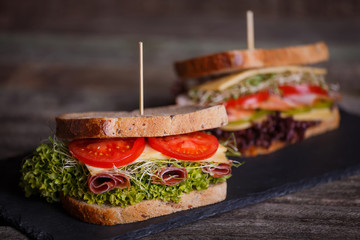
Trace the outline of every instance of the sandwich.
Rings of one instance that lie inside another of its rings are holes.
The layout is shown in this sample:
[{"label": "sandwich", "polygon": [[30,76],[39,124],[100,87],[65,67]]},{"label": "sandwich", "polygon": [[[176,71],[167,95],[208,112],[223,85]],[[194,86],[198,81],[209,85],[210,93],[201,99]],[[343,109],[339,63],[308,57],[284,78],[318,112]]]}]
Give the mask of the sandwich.
[{"label": "sandwich", "polygon": [[335,103],[341,98],[337,85],[328,85],[325,80],[327,69],[305,65],[313,64],[328,60],[329,56],[327,45],[323,42],[318,42],[313,44],[273,49],[236,50],[212,54],[176,62],[175,67],[179,80],[176,86],[177,92],[176,101],[178,105],[199,105],[204,106],[225,105],[230,123],[213,131],[220,141],[231,149],[230,154],[241,154],[245,156],[253,156],[270,153],[285,146],[322,133],[335,129],[339,126],[340,118],[339,111]]},{"label": "sandwich", "polygon": [[227,115],[223,105],[209,107],[189,106],[183,107],[173,106],[145,109],[145,114],[140,116],[139,111],[127,112],[93,112],[64,114],[56,118],[56,134],[54,138],[50,138],[50,142],[41,144],[35,151],[32,157],[23,161],[20,184],[27,196],[38,195],[50,202],[61,202],[66,211],[80,220],[90,223],[104,225],[113,225],[141,221],[151,218],[222,201],[226,198],[226,181],[231,175],[231,167],[239,164],[226,158],[226,148],[219,144],[217,138],[205,131],[226,125]]}]

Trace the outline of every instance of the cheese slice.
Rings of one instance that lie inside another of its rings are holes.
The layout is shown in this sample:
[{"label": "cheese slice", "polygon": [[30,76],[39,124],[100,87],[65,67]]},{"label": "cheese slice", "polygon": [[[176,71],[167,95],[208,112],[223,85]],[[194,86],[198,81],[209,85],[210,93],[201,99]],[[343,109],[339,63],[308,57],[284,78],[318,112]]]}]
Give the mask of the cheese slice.
[{"label": "cheese slice", "polygon": [[[319,121],[333,117],[333,116],[332,112],[330,108],[322,108],[318,109],[312,109],[311,111],[302,113],[299,113],[291,115],[292,116],[294,120],[301,121]],[[283,113],[280,115],[283,117],[285,117],[290,116]]]},{"label": "cheese slice", "polygon": [[281,66],[279,67],[272,67],[256,69],[249,70],[243,71],[239,73],[226,76],[218,79],[214,81],[210,81],[198,86],[197,85],[197,89],[207,91],[207,90],[220,91],[224,90],[248,78],[260,74],[277,73],[288,72],[286,71],[293,72],[309,72],[313,73],[317,75],[324,75],[327,73],[326,69],[321,68],[317,68],[297,66]]},{"label": "cheese slice", "polygon": [[[146,161],[150,161],[156,159],[171,159],[171,157],[169,157],[151,148],[147,143],[143,152],[136,161],[137,162]],[[209,158],[207,159],[195,161],[198,162],[204,162],[223,163],[229,163],[229,161],[226,157],[225,153],[228,149],[220,144],[215,154]],[[88,169],[91,175],[93,175],[109,170],[109,169],[90,166],[86,164],[85,165]]]}]

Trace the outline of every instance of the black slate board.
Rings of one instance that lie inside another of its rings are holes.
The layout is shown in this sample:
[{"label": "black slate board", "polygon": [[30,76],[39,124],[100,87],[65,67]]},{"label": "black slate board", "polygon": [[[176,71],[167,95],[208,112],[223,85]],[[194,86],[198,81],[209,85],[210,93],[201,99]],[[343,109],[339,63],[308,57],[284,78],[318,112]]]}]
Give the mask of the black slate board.
[{"label": "black slate board", "polygon": [[185,224],[220,213],[225,212],[274,197],[279,196],[352,175],[360,172],[360,118],[346,113],[342,112],[342,123],[339,129],[290,146],[272,154],[246,159],[246,164],[233,171],[233,176],[228,182],[228,192],[227,199],[220,203],[153,219],[142,222],[113,226],[99,226],[81,222],[68,215],[59,204],[48,204],[44,200],[36,198],[26,199],[18,186],[20,163],[24,156],[0,161],[0,168],[2,172],[0,179],[0,220],[16,228],[32,238],[47,239],[132,239],[141,237]]}]

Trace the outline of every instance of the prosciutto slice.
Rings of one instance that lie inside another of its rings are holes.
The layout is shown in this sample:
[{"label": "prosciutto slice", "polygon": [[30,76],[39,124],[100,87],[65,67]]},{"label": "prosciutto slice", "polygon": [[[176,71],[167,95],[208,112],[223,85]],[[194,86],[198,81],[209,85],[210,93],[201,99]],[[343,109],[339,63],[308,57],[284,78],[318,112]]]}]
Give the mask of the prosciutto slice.
[{"label": "prosciutto slice", "polygon": [[164,167],[157,172],[155,177],[153,175],[152,182],[152,183],[165,185],[169,186],[173,186],[187,179],[188,177],[187,171],[186,168],[183,168],[172,166],[168,167]]},{"label": "prosciutto slice", "polygon": [[130,188],[130,181],[129,176],[126,175],[121,173],[113,172],[104,172],[95,175],[91,175],[88,179],[88,186],[91,192],[95,193],[96,194],[100,194],[111,190],[115,188],[119,188],[121,189],[126,188]]},{"label": "prosciutto slice", "polygon": [[289,95],[283,99],[288,103],[292,103],[298,106],[301,105],[309,106],[313,105],[315,101],[320,100],[325,100],[329,101],[333,100],[332,98],[326,95],[314,94],[309,94],[297,95],[293,94],[295,95]]},{"label": "prosciutto slice", "polygon": [[223,177],[228,175],[231,174],[231,166],[230,164],[222,163],[217,166],[213,167],[202,167],[202,171],[209,174],[213,177],[217,178],[219,177]]}]

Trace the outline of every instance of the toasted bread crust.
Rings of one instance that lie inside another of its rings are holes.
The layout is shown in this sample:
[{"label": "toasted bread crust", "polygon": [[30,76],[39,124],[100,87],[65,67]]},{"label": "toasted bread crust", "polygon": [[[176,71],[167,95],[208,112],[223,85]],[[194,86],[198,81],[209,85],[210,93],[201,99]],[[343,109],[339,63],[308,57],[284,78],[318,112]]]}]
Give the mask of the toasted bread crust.
[{"label": "toasted bread crust", "polygon": [[68,196],[61,196],[61,201],[64,208],[73,216],[85,222],[102,225],[111,225],[135,222],[146,220],[150,218],[156,217],[173,213],[180,211],[207,205],[225,200],[226,196],[227,186],[226,182],[223,183],[212,185],[206,190],[198,191],[194,190],[188,194],[183,194],[180,202],[176,203],[168,201],[154,200],[146,200],[136,204],[124,208],[122,207],[116,207],[105,205],[89,204],[83,201],[80,201]]},{"label": "toasted bread crust", "polygon": [[174,106],[146,109],[143,117],[137,111],[129,112],[99,112],[77,113],[65,114],[56,118],[56,135],[61,138],[66,139],[96,138],[115,137],[151,137],[173,135],[181,134],[215,128],[227,124],[227,115],[224,106],[219,105],[211,107],[189,106]]},{"label": "toasted bread crust", "polygon": [[312,44],[304,45],[273,49],[237,50],[235,50],[208,55],[176,62],[175,65],[176,74],[181,78],[195,78],[200,77],[234,72],[252,68],[288,65],[299,65],[312,64],[327,60],[329,56],[327,45],[323,42],[319,42]]},{"label": "toasted bread crust", "polygon": [[[314,136],[321,134],[325,132],[337,129],[340,123],[340,116],[339,111],[337,107],[335,107],[332,112],[333,113],[332,117],[328,119],[323,121],[318,125],[312,127],[308,129],[305,133],[305,139]],[[280,141],[276,141],[271,144],[269,148],[257,147],[251,147],[247,149],[242,151],[241,154],[244,156],[254,156],[263,154],[267,154],[275,151],[284,147],[289,144]]]}]

